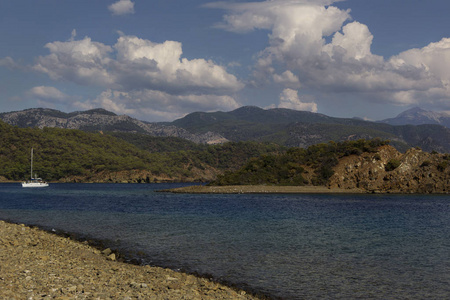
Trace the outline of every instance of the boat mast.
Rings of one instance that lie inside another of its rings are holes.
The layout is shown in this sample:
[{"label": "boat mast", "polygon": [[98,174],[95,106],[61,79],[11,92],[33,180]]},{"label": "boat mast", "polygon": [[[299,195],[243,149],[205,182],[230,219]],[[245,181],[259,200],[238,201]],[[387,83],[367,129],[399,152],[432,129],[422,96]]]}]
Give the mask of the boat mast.
[{"label": "boat mast", "polygon": [[33,179],[33,148],[31,148],[31,179]]}]

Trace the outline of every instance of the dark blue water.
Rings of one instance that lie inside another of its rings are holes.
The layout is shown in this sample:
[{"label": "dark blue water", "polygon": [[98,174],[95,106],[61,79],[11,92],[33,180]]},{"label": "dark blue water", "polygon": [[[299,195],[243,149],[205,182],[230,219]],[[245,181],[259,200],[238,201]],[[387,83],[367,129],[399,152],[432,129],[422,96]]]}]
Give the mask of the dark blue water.
[{"label": "dark blue water", "polygon": [[24,189],[18,184],[0,184],[0,219],[29,224],[70,232],[93,239],[104,240],[111,246],[151,264],[211,275],[217,279],[257,290],[263,293],[290,299],[450,299],[450,196],[384,195],[186,195],[159,193],[156,190],[180,185],[153,184],[54,184],[44,189]]}]

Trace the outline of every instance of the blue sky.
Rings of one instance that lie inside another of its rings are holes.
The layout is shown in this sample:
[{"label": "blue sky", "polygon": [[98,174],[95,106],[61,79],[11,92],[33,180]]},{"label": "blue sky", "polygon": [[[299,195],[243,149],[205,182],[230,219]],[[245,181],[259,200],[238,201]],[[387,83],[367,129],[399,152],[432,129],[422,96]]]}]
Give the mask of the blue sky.
[{"label": "blue sky", "polygon": [[450,2],[442,0],[349,0],[345,1],[317,0],[224,1],[220,2],[197,0],[133,0],[0,0],[0,113],[35,107],[48,107],[68,112],[100,107],[148,121],[170,121],[195,111],[229,111],[244,105],[254,105],[264,108],[287,108],[311,111],[338,117],[358,117],[375,120],[388,118],[414,106],[437,111],[450,111]]}]

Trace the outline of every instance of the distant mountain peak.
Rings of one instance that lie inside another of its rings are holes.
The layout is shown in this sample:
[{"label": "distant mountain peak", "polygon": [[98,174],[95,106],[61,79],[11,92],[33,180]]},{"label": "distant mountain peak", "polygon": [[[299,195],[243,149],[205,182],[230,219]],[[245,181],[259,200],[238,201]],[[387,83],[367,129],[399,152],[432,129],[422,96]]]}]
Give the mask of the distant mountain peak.
[{"label": "distant mountain peak", "polygon": [[82,115],[80,114],[87,115],[98,115],[113,116],[117,116],[117,114],[102,108],[94,108],[96,109],[92,109],[84,111],[76,111],[69,114],[67,114],[71,116]]},{"label": "distant mountain peak", "polygon": [[405,111],[404,111],[397,116],[398,117],[406,115],[416,114],[420,113],[424,113],[427,112],[427,111],[419,107],[414,107],[410,109],[409,109]]},{"label": "distant mountain peak", "polygon": [[442,125],[446,127],[450,128],[450,114],[443,112],[428,111],[418,107],[414,107],[399,114],[394,118],[391,118],[380,121],[391,125],[414,125],[435,124]]},{"label": "distant mountain peak", "polygon": [[250,112],[255,111],[263,111],[264,109],[257,106],[253,106],[249,105],[251,106],[243,106],[234,110],[233,111],[233,112],[242,111]]},{"label": "distant mountain peak", "polygon": [[89,110],[82,112],[85,114],[100,114],[116,116],[118,115],[114,113],[105,109],[101,108],[96,108],[94,109]]}]

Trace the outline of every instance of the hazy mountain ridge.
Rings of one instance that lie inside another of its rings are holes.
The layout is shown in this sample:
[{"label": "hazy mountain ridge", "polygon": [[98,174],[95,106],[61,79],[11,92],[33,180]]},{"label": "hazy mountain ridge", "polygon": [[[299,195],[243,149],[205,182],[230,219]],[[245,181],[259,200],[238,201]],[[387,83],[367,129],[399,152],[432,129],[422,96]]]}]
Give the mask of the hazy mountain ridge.
[{"label": "hazy mountain ridge", "polygon": [[441,125],[450,128],[450,114],[443,112],[428,111],[420,108],[416,107],[405,111],[401,113],[394,118],[391,118],[379,121],[385,123],[392,125],[413,125],[434,124]]},{"label": "hazy mountain ridge", "polygon": [[315,144],[331,141],[341,141],[378,138],[391,140],[391,144],[401,151],[405,151],[411,147],[420,147],[426,151],[450,152],[450,130],[440,125],[425,124],[416,126],[410,125],[396,126],[384,123],[374,122],[353,118],[337,118],[310,112],[276,108],[266,110],[256,107],[240,107],[232,112],[198,112],[190,114],[183,118],[176,120],[171,124],[184,128],[193,133],[201,133],[207,131],[213,131],[232,141],[240,141],[253,140],[263,142],[273,142],[287,146],[307,147]]},{"label": "hazy mountain ridge", "polygon": [[21,111],[4,113],[0,113],[0,119],[11,125],[22,127],[35,127],[39,128],[52,127],[70,129],[78,129],[86,131],[112,131],[136,133],[148,134],[153,136],[168,137],[178,137],[198,143],[216,144],[228,141],[221,136],[211,132],[207,132],[199,134],[191,133],[184,129],[171,125],[165,125],[157,123],[149,123],[138,120],[126,115],[118,115],[103,109],[97,109],[67,113],[62,112],[57,110],[41,108],[34,108]]},{"label": "hazy mountain ridge", "polygon": [[[426,151],[450,152],[450,129],[438,124],[406,125],[393,125],[381,122],[374,122],[353,118],[336,118],[317,113],[278,108],[272,109],[264,109],[252,106],[245,106],[229,112],[195,112],[172,122],[158,123],[152,123],[141,121],[125,115],[117,115],[103,109],[98,109],[81,112],[65,113],[55,110],[41,108],[0,114],[0,118],[10,124],[22,127],[54,127],[76,129],[87,131],[108,131],[132,133],[139,133],[162,137],[177,137],[198,143],[216,144],[231,141],[246,141],[269,142],[291,147],[307,147],[314,144],[332,141],[342,141],[379,138],[391,140],[391,144],[403,152],[412,147],[419,147]],[[414,112],[424,116],[422,110],[418,109],[407,112],[402,116],[413,116]]]}]

